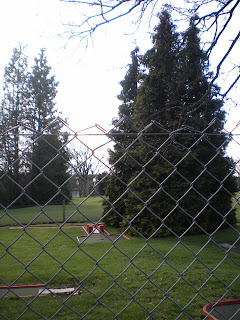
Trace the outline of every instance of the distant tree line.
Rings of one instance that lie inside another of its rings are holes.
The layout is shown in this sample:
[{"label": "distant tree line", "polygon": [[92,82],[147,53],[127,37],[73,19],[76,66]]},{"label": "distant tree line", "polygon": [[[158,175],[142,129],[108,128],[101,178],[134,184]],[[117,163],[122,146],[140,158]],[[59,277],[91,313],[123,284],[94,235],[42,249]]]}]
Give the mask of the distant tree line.
[{"label": "distant tree line", "polygon": [[24,52],[24,47],[20,45],[19,47],[14,49],[12,57],[5,69],[3,81],[2,97],[0,109],[0,202],[2,207],[5,206],[44,204],[50,202],[57,203],[61,203],[63,199],[70,197],[70,192],[68,186],[64,183],[69,177],[68,169],[70,156],[68,150],[62,146],[67,138],[66,133],[61,132],[61,125],[57,120],[58,113],[54,102],[57,92],[58,83],[55,79],[55,75],[51,75],[51,68],[48,64],[44,48],[41,49],[33,67],[29,69],[28,58]]},{"label": "distant tree line", "polygon": [[73,165],[71,169],[71,179],[70,183],[71,189],[74,193],[76,197],[86,197],[92,192],[95,185],[97,181],[97,177],[96,173],[98,172],[98,167],[99,163],[94,163],[91,153],[89,148],[77,148],[73,146],[71,150],[71,156]]},{"label": "distant tree line", "polygon": [[[199,17],[191,17],[187,31],[179,34],[168,11],[164,9],[159,16],[159,23],[155,28],[152,37],[153,46],[141,56],[137,47],[131,54],[132,61],[124,79],[121,83],[122,90],[118,98],[121,102],[117,118],[112,121],[116,128],[111,132],[115,143],[114,149],[109,154],[109,160],[112,167],[106,186],[106,195],[109,202],[104,202],[104,221],[110,225],[129,229],[132,233],[147,236],[163,236],[175,234],[210,232],[221,226],[236,223],[235,211],[231,209],[232,194],[236,191],[236,180],[233,176],[233,162],[226,156],[227,138],[223,133],[225,117],[222,100],[218,98],[220,88],[215,85],[210,85],[213,76],[209,69],[208,56],[202,49],[195,21]],[[145,134],[138,138],[134,133],[139,134],[143,129]],[[168,132],[176,133],[167,137]],[[131,132],[135,138],[131,138]]]}]

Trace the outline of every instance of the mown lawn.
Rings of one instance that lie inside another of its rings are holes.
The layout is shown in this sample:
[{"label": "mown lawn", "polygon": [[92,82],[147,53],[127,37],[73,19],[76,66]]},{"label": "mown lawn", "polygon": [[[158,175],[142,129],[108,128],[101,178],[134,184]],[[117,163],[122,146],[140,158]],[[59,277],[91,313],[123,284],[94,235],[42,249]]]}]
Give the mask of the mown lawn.
[{"label": "mown lawn", "polygon": [[[161,320],[188,319],[200,320],[205,318],[202,313],[203,306],[209,302],[216,301],[224,295],[224,300],[233,299],[239,296],[240,280],[239,276],[240,268],[240,256],[229,252],[228,256],[215,243],[233,243],[239,239],[240,226],[235,229],[220,230],[210,238],[206,235],[186,236],[181,239],[170,237],[162,239],[152,239],[148,241],[144,239],[131,237],[130,241],[118,241],[114,244],[110,243],[78,244],[76,237],[82,233],[81,228],[66,227],[62,228],[30,229],[10,229],[6,227],[0,227],[0,285],[16,285],[45,283],[47,287],[54,288],[74,287],[82,291],[81,295],[55,297],[51,296],[34,298],[3,298],[0,302],[0,314],[3,318],[16,319],[22,315],[20,319],[42,319],[41,315],[48,319],[57,314],[54,319],[79,319],[78,313],[85,319],[119,319],[124,320],[141,319],[157,319]],[[178,317],[183,310],[182,317]]]},{"label": "mown lawn", "polygon": [[[9,209],[6,213],[4,210],[0,210],[0,226],[11,225],[22,225],[31,224],[63,222],[63,205],[49,205],[42,208],[36,206],[32,207],[28,207],[16,209]],[[102,205],[102,197],[89,197],[88,199],[80,198],[74,198],[73,203],[65,205],[65,218],[67,221],[72,223],[75,222],[97,221],[101,215],[103,210]]]}]

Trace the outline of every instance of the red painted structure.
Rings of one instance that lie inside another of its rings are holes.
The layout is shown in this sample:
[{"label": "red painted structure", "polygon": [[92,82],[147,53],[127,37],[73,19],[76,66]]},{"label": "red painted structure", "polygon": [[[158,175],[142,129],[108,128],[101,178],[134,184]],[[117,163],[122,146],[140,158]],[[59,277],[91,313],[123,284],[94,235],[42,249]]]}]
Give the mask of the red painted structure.
[{"label": "red painted structure", "polygon": [[104,232],[104,226],[103,225],[99,223],[97,226],[98,230],[102,232]]},{"label": "red painted structure", "polygon": [[24,285],[8,286],[0,286],[0,289],[17,289],[32,288],[40,288],[46,286],[43,284],[40,284],[36,285]]},{"label": "red painted structure", "polygon": [[39,284],[37,285],[18,285],[0,286],[0,298],[3,297],[17,296],[20,297],[30,297],[39,295],[42,290],[43,292],[45,285],[43,284]]},{"label": "red painted structure", "polygon": [[87,224],[87,232],[89,233],[93,232],[93,225]]},{"label": "red painted structure", "polygon": [[[220,307],[225,307],[226,309],[226,310],[232,306],[238,304],[240,305],[240,299],[235,299],[237,300],[223,301],[215,303],[210,303],[204,306],[203,309],[203,313],[207,315],[207,318],[205,319],[218,320],[220,319],[218,318],[217,318],[213,315],[209,313],[214,310],[214,308],[217,312],[217,308]],[[212,308],[213,310],[211,310]],[[225,316],[224,318],[226,318]]]},{"label": "red painted structure", "polygon": [[[87,224],[87,231],[88,233],[92,233],[94,230],[94,226],[91,224]],[[97,230],[101,231],[99,232],[104,232],[104,226],[100,223],[98,223],[97,226]]]}]

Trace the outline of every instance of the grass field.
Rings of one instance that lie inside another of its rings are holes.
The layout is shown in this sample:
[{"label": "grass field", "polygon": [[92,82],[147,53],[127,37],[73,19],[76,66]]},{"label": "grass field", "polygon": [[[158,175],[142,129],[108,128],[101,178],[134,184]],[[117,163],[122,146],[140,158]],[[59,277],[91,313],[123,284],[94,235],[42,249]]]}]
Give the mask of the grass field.
[{"label": "grass field", "polygon": [[[37,206],[24,208],[14,209],[9,209],[7,214],[2,210],[0,210],[0,226],[13,225],[18,225],[22,224],[25,225],[29,223],[33,224],[46,223],[53,223],[57,222],[59,223],[63,221],[63,205],[49,205],[41,209]],[[73,200],[74,204],[69,204],[65,206],[65,219],[68,219],[68,222],[85,222],[90,220],[94,221],[98,220],[102,213],[102,197],[91,197],[87,199],[81,198],[74,198]]]},{"label": "grass field", "polygon": [[[1,227],[0,234],[0,257],[0,285],[7,283],[16,285],[45,283],[50,288],[61,288],[73,286],[82,290],[82,295],[72,296],[28,298],[20,299],[16,297],[0,299],[0,313],[9,319],[16,319],[23,313],[22,319],[42,319],[38,312],[48,319],[60,310],[55,319],[79,319],[74,310],[80,313],[86,319],[116,319],[115,314],[120,313],[118,320],[146,319],[151,311],[154,318],[161,320],[172,320],[178,317],[182,308],[185,313],[178,319],[203,319],[202,307],[209,302],[217,301],[224,293],[224,300],[235,298],[240,295],[240,280],[239,275],[240,267],[240,255],[230,253],[228,258],[206,235],[192,236],[186,236],[180,241],[173,237],[161,239],[152,239],[147,244],[144,239],[132,237],[130,241],[117,241],[114,246],[110,243],[78,244],[76,237],[81,232],[80,228],[55,228],[33,229],[27,228],[25,232],[21,229],[10,229],[6,227]],[[219,231],[212,237],[216,243],[234,243],[239,237],[240,226],[236,230],[230,229]]]}]

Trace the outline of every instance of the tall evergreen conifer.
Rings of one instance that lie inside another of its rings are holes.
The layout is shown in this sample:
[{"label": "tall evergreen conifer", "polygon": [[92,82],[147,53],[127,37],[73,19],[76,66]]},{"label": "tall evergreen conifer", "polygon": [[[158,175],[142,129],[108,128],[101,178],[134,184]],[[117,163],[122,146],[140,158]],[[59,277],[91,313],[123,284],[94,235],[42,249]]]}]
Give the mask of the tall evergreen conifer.
[{"label": "tall evergreen conifer", "polygon": [[[48,64],[44,49],[41,49],[39,56],[35,60],[35,64],[32,69],[29,84],[31,95],[31,106],[28,111],[33,116],[29,117],[30,126],[35,130],[32,136],[32,149],[29,157],[31,161],[31,168],[29,178],[33,180],[28,189],[28,193],[36,202],[43,204],[47,202],[52,198],[53,203],[61,203],[64,198],[63,193],[70,199],[69,187],[63,183],[69,178],[68,167],[68,163],[70,155],[67,149],[61,147],[67,141],[67,134],[62,134],[61,129],[61,122],[56,121],[58,114],[57,109],[55,109],[55,100],[57,93],[58,82],[55,81],[55,75],[51,75],[51,68]],[[58,188],[62,186],[61,192],[58,194]],[[40,176],[41,171],[44,173]]]},{"label": "tall evergreen conifer", "polygon": [[[35,59],[35,63],[31,74],[28,70],[27,58],[24,54],[24,49],[21,45],[19,48],[15,48],[9,65],[5,68],[3,92],[4,96],[1,104],[0,115],[0,132],[1,130],[0,151],[1,160],[0,167],[0,203],[3,205],[24,205],[32,204],[31,198],[40,203],[45,203],[53,197],[55,202],[59,203],[63,198],[63,192],[69,199],[70,195],[69,188],[63,183],[69,178],[68,168],[69,154],[66,148],[60,146],[66,142],[67,136],[61,132],[62,124],[57,120],[57,112],[54,101],[57,93],[57,83],[54,75],[51,75],[51,67],[48,66],[45,54],[45,50],[41,50],[38,58]],[[24,130],[22,123],[27,124],[32,130],[31,136],[22,134]],[[27,187],[24,194],[21,189],[27,185]],[[62,186],[62,193],[57,190]],[[29,144],[28,153],[26,150],[28,143]],[[24,152],[20,153],[23,148]]]},{"label": "tall evergreen conifer", "polygon": [[124,116],[126,116],[132,119],[134,114],[134,110],[132,106],[135,101],[137,94],[137,84],[139,80],[140,74],[140,66],[138,54],[139,49],[136,47],[131,53],[131,55],[132,63],[130,64],[124,80],[120,82],[121,86],[122,86],[122,90],[118,98],[122,103],[119,107],[119,112],[118,114],[120,119]]},{"label": "tall evergreen conifer", "polygon": [[226,138],[222,132],[224,120],[223,102],[217,99],[218,87],[210,87],[210,75],[205,54],[200,47],[200,42],[198,36],[198,30],[194,24],[194,18],[190,22],[190,26],[181,39],[176,32],[168,12],[163,11],[160,16],[160,24],[156,28],[153,37],[153,48],[147,51],[142,60],[147,71],[142,84],[138,90],[133,106],[134,124],[141,130],[152,121],[152,125],[145,131],[148,135],[142,135],[132,149],[131,155],[139,165],[135,166],[128,178],[127,188],[128,194],[124,201],[125,209],[121,224],[125,227],[130,227],[135,232],[148,236],[165,236],[172,233],[180,235],[187,233],[210,232],[227,221],[235,224],[235,215],[231,208],[231,193],[235,193],[235,180],[230,172],[232,168],[231,161],[225,156]]},{"label": "tall evergreen conifer", "polygon": [[[135,101],[137,93],[137,85],[140,74],[140,70],[138,52],[138,48],[135,48],[131,53],[131,64],[130,64],[124,80],[120,82],[122,90],[118,98],[122,103],[119,108],[118,117],[112,121],[117,128],[111,131],[112,137],[115,142],[114,151],[110,151],[109,156],[109,162],[113,167],[111,175],[108,176],[105,193],[112,204],[114,201],[114,209],[110,212],[112,213],[105,216],[105,222],[113,226],[119,226],[125,213],[125,202],[127,197],[126,186],[134,170],[134,164],[129,156],[133,150],[129,149],[128,150],[126,155],[126,149],[131,143],[131,136],[126,137],[125,133],[132,133],[134,132],[132,124],[134,113],[133,105]],[[108,203],[104,203],[104,215],[111,209]],[[121,133],[124,133],[123,137]]]},{"label": "tall evergreen conifer", "polygon": [[179,36],[168,12],[164,10],[160,15],[160,24],[155,28],[155,32],[152,38],[153,44],[153,48],[147,51],[145,55],[142,58],[142,63],[147,72],[145,75],[144,80],[138,91],[136,100],[134,106],[134,115],[136,125],[142,128],[147,125],[153,119],[162,123],[164,123],[166,129],[175,130],[178,117],[176,110],[179,102],[178,99],[177,91],[179,80]]},{"label": "tall evergreen conifer", "polygon": [[24,52],[24,48],[21,44],[18,48],[14,48],[12,57],[9,63],[5,68],[3,84],[3,97],[0,108],[0,130],[1,134],[0,139],[0,156],[1,160],[0,167],[0,199],[1,203],[5,204],[10,202],[17,197],[22,190],[17,186],[22,183],[22,178],[24,175],[20,172],[24,170],[24,160],[19,159],[20,151],[23,146],[23,142],[20,138],[20,133],[19,124],[26,119],[25,118],[29,105],[28,77],[29,79],[27,57]]},{"label": "tall evergreen conifer", "polygon": [[[27,56],[24,53],[24,47],[19,45],[19,48],[14,48],[12,57],[8,65],[6,66],[4,76],[3,97],[1,105],[1,118],[0,120],[2,132],[12,129],[12,136],[8,139],[4,139],[4,135],[2,139],[1,157],[4,159],[5,168],[13,174],[17,178],[19,171],[20,164],[17,160],[19,156],[20,141],[18,125],[25,119],[29,104],[28,79],[29,75],[27,70],[28,66]],[[13,166],[10,164],[14,163]]]},{"label": "tall evergreen conifer", "polygon": [[62,147],[64,145],[66,137],[60,137],[60,132],[58,135],[45,133],[37,142],[33,152],[30,156],[32,166],[30,175],[29,177],[31,182],[27,190],[27,194],[39,204],[43,205],[47,203],[62,204],[63,199],[64,200],[68,201],[71,197],[69,186],[66,182],[70,176],[69,172],[68,172],[70,156],[68,150]]},{"label": "tall evergreen conifer", "polygon": [[44,49],[41,49],[39,56],[35,60],[35,65],[33,66],[29,84],[31,95],[31,106],[29,109],[29,113],[32,115],[29,118],[31,127],[38,132],[40,132],[52,121],[57,117],[57,111],[55,108],[55,99],[57,94],[57,90],[58,82],[55,81],[55,75],[51,75],[51,68],[48,64]]}]

